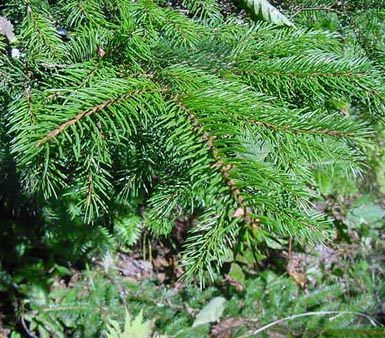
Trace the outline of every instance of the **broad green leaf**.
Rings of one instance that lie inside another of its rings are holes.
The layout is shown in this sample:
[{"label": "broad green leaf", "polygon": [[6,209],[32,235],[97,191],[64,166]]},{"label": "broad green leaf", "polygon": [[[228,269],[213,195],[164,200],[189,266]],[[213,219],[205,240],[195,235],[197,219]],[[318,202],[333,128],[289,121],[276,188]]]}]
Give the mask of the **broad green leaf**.
[{"label": "broad green leaf", "polygon": [[245,281],[245,275],[242,269],[238,264],[234,263],[232,263],[230,269],[229,276],[239,283],[243,285]]},{"label": "broad green leaf", "polygon": [[200,325],[218,321],[220,318],[225,308],[226,299],[222,297],[215,297],[210,300],[208,304],[202,308],[200,312],[198,313],[192,326],[193,327]]},{"label": "broad green leaf", "polygon": [[382,221],[384,216],[384,211],[379,205],[372,202],[363,198],[356,203],[355,207],[350,210],[347,216],[347,222],[356,226],[362,224],[369,224],[373,227],[377,225],[382,225]]},{"label": "broad green leaf", "polygon": [[267,236],[266,235],[265,239],[267,246],[272,249],[279,250],[283,248],[283,245],[287,245],[286,244],[285,240],[277,238],[274,238],[274,239]]},{"label": "broad green leaf", "polygon": [[127,310],[126,310],[125,322],[123,331],[121,331],[119,323],[117,321],[110,319],[107,328],[107,335],[106,333],[107,338],[147,338],[151,336],[151,331],[150,322],[143,321],[143,314],[141,311],[133,320]]},{"label": "broad green leaf", "polygon": [[270,4],[267,0],[244,0],[247,6],[256,16],[261,18],[266,21],[270,22],[277,25],[283,25],[290,26],[294,27],[294,24],[284,15],[276,8]]}]

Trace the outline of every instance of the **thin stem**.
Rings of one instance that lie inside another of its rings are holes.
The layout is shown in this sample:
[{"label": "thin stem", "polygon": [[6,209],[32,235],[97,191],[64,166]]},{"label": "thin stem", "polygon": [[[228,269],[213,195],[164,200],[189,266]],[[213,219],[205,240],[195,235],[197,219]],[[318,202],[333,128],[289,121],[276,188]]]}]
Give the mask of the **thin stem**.
[{"label": "thin stem", "polygon": [[50,132],[45,136],[39,140],[37,146],[41,146],[64,131],[70,126],[75,124],[84,117],[89,116],[101,110],[122,100],[127,99],[130,97],[141,93],[141,91],[137,90],[132,92],[128,93],[116,98],[106,101],[87,110],[81,112],[71,119],[63,123],[55,129]]},{"label": "thin stem", "polygon": [[307,11],[328,11],[340,14],[342,14],[342,12],[335,9],[331,7],[305,7],[307,8],[302,8],[298,10],[292,16],[291,14],[291,19],[292,19],[296,16],[302,12]]},{"label": "thin stem", "polygon": [[256,330],[251,334],[256,335],[268,329],[269,328],[285,321],[287,321],[302,317],[312,316],[317,315],[315,316],[332,315],[345,315],[349,314],[358,316],[366,318],[375,328],[378,324],[376,322],[373,318],[363,313],[352,311],[320,311],[318,312],[310,312],[298,314],[279,319],[268,324]]},{"label": "thin stem", "polygon": [[[258,228],[260,223],[260,219],[251,216],[251,210],[245,203],[245,199],[242,194],[240,189],[237,186],[235,182],[231,177],[231,171],[235,166],[230,164],[226,165],[221,158],[219,152],[215,146],[214,142],[217,137],[209,135],[206,131],[203,131],[202,138],[205,143],[210,151],[215,161],[211,168],[218,168],[223,179],[228,186],[233,196],[239,207],[237,209],[234,213],[232,217],[242,217],[244,222],[252,226],[256,231]],[[190,109],[183,104],[179,99],[177,95],[174,99],[178,106],[182,111],[186,113],[189,119],[196,130],[202,130],[204,129],[197,117],[193,113]]]}]

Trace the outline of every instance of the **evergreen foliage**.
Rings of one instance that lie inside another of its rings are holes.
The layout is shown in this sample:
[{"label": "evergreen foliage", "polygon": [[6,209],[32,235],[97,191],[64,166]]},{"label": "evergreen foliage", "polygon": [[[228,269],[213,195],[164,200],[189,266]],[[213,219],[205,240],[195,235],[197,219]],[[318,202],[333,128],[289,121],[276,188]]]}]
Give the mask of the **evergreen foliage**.
[{"label": "evergreen foliage", "polygon": [[[206,270],[212,277],[230,253],[230,249],[241,250],[246,246],[261,250],[270,242],[293,236],[299,243],[327,239],[328,225],[311,204],[317,193],[312,190],[314,170],[327,172],[342,171],[347,175],[357,176],[362,172],[365,149],[373,132],[370,122],[384,115],[384,90],[378,66],[355,41],[347,44],[342,35],[296,27],[278,28],[271,24],[223,15],[217,2],[184,1],[187,10],[174,10],[167,2],[146,0],[34,1],[9,0],[1,7],[3,15],[13,23],[18,41],[10,54],[6,36],[0,36],[1,112],[0,136],[3,144],[0,163],[4,175],[1,179],[1,202],[5,209],[15,209],[18,202],[10,197],[14,192],[4,190],[12,174],[13,185],[24,196],[32,198],[48,244],[65,240],[81,244],[80,251],[87,251],[89,246],[118,245],[112,234],[122,232],[122,219],[129,220],[140,213],[143,220],[126,223],[128,239],[143,225],[157,235],[169,235],[176,221],[186,215],[197,220],[190,230],[184,246],[183,263],[186,278],[204,281]],[[78,232],[85,235],[79,241]]]},{"label": "evergreen foliage", "polygon": [[[0,335],[8,335],[3,325],[29,336],[86,337],[127,334],[136,324],[145,331],[183,337],[207,337],[210,324],[191,327],[198,312],[219,295],[227,298],[222,320],[210,329],[214,338],[222,334],[251,335],[262,329],[261,335],[324,336],[354,336],[383,335],[384,270],[381,264],[383,253],[383,205],[366,198],[344,200],[343,194],[358,193],[354,179],[366,170],[366,153],[375,161],[377,181],[383,176],[383,125],[384,25],[385,3],[381,0],[349,0],[243,1],[247,14],[228,1],[74,0],[8,0],[0,3],[0,172]],[[172,289],[159,285],[159,280],[130,283],[110,266],[114,250],[126,251],[140,239],[144,257],[149,235],[169,237],[183,234],[188,225],[187,238],[171,245],[185,244],[179,258],[187,279],[214,277],[224,261],[225,278],[202,290],[191,285]],[[326,239],[334,226],[335,240],[327,244],[332,256],[315,258],[320,247],[305,250],[306,270],[299,273],[286,266],[289,276],[282,276],[282,259],[288,239],[294,238],[294,251],[302,244]],[[94,248],[104,253],[103,267],[78,273]],[[272,254],[264,266],[278,272],[266,271],[254,262],[268,252]],[[321,205],[335,217],[333,223],[325,220]],[[322,194],[324,201],[313,205]],[[275,26],[285,22],[289,27]]]}]

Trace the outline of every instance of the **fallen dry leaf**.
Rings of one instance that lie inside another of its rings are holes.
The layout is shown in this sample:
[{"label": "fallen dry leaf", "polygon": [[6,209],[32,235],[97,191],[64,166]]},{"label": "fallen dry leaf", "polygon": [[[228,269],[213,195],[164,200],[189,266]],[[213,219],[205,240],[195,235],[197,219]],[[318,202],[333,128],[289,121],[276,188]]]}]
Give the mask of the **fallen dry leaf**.
[{"label": "fallen dry leaf", "polygon": [[16,41],[17,40],[15,35],[13,32],[13,26],[11,22],[4,17],[0,16],[0,35],[5,35],[9,41],[11,43]]},{"label": "fallen dry leaf", "polygon": [[232,318],[227,318],[223,320],[217,324],[213,326],[211,332],[211,336],[214,338],[230,338],[232,329],[236,328],[240,326],[244,325],[245,321],[241,318],[237,318],[231,317]]},{"label": "fallen dry leaf", "polygon": [[305,287],[307,281],[306,270],[306,266],[305,261],[306,257],[304,254],[298,253],[292,253],[287,266],[287,271],[291,278],[292,277],[297,284],[302,287]]}]

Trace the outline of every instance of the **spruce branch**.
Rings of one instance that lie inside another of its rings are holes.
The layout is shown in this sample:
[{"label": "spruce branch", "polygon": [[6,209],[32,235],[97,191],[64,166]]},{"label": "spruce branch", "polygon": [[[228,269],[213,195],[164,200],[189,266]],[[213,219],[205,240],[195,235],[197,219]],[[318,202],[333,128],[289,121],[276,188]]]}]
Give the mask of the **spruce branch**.
[{"label": "spruce branch", "polygon": [[[212,164],[211,168],[219,169],[223,179],[226,183],[230,190],[232,195],[238,206],[234,212],[232,217],[236,218],[241,216],[245,223],[250,225],[255,229],[257,228],[257,224],[261,221],[257,218],[253,218],[250,208],[245,205],[245,199],[242,195],[240,190],[233,179],[231,179],[231,170],[235,167],[231,164],[225,164],[221,158],[220,152],[216,148],[213,141],[216,137],[207,133],[208,132],[203,131],[202,138],[208,148],[212,154],[213,158],[215,162]],[[196,116],[176,97],[174,99],[181,110],[185,112],[189,118],[195,130],[204,130],[204,127],[200,123]]]},{"label": "spruce branch", "polygon": [[45,136],[38,141],[38,147],[42,146],[51,139],[55,137],[66,129],[70,126],[75,124],[85,117],[89,116],[101,110],[122,100],[127,99],[134,95],[138,95],[144,92],[140,90],[136,90],[131,92],[130,92],[113,99],[108,100],[89,109],[79,113],[72,119],[65,122],[55,129],[50,132]]},{"label": "spruce branch", "polygon": [[297,11],[290,15],[290,18],[293,19],[297,16],[303,12],[310,11],[327,11],[339,14],[342,14],[343,12],[338,10],[332,6],[321,6],[317,7],[307,7],[299,8]]},{"label": "spruce branch", "polygon": [[30,50],[34,56],[42,56],[41,61],[56,60],[61,60],[63,55],[63,48],[61,39],[57,35],[51,21],[41,13],[35,12],[35,5],[28,2],[26,12],[27,14],[24,20],[25,29],[21,40],[27,45],[28,50]]},{"label": "spruce branch", "polygon": [[284,125],[282,126],[278,125],[274,125],[270,123],[258,121],[250,120],[249,122],[256,125],[261,126],[277,131],[288,131],[296,133],[305,133],[319,135],[324,135],[340,137],[353,137],[356,135],[355,134],[338,130],[331,130],[323,129],[325,130],[313,129],[301,129],[293,127],[289,125]]},{"label": "spruce branch", "polygon": [[[147,228],[156,235],[169,235],[176,220],[183,216],[198,220],[190,230],[183,253],[186,275],[203,279],[207,270],[213,276],[235,244],[245,240],[244,233],[254,234],[255,246],[269,239],[292,237],[303,242],[321,238],[328,233],[328,227],[310,203],[316,197],[309,190],[315,170],[355,175],[362,173],[365,148],[373,134],[369,119],[384,115],[384,88],[376,65],[364,56],[360,47],[350,46],[339,34],[292,27],[286,28],[230,17],[224,18],[217,2],[184,1],[182,12],[150,0],[125,1],[121,0],[92,1],[61,0],[54,2],[28,1],[29,11],[21,14],[15,30],[20,38],[21,57],[17,59],[7,54],[7,44],[0,40],[0,104],[2,109],[0,137],[5,140],[24,191],[38,198],[42,206],[60,204],[72,225],[100,223],[102,228],[92,227],[107,242],[110,224],[129,208],[139,208]],[[55,33],[59,27],[70,31],[65,42]],[[82,245],[79,240],[77,250],[88,251],[92,239]]]}]

